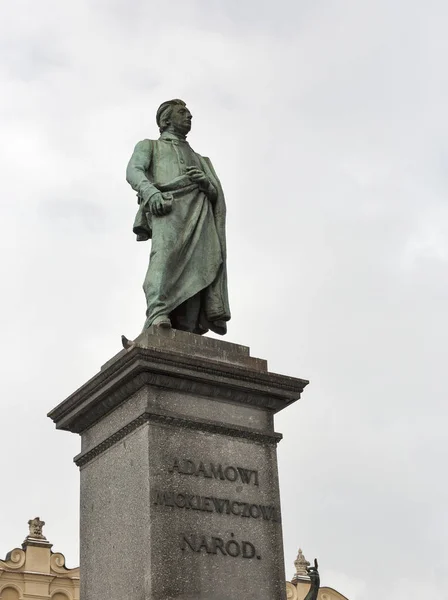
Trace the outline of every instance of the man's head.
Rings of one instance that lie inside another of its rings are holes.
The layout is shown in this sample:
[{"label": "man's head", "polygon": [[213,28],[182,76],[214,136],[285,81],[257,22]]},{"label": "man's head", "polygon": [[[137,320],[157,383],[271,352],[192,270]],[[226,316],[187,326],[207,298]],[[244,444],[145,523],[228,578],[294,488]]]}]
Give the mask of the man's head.
[{"label": "man's head", "polygon": [[170,130],[183,135],[187,135],[191,128],[191,124],[192,116],[184,101],[178,99],[174,99],[161,104],[157,112],[156,117],[157,124],[161,133],[166,130]]}]

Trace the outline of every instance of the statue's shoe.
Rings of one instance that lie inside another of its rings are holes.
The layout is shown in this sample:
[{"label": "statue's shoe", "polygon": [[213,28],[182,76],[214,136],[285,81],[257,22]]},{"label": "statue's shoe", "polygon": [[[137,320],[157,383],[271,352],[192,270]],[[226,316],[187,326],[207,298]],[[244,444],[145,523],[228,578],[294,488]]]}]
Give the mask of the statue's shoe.
[{"label": "statue's shoe", "polygon": [[171,328],[172,326],[170,318],[166,315],[163,315],[158,317],[153,321],[152,325],[155,326],[167,328]]}]

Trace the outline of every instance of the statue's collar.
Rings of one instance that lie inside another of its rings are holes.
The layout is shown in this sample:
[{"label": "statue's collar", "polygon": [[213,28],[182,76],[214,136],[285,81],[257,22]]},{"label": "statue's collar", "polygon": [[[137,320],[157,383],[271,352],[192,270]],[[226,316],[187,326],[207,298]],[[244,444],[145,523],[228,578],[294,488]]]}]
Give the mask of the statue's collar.
[{"label": "statue's collar", "polygon": [[166,131],[165,131],[161,134],[159,139],[166,141],[169,141],[175,143],[175,144],[180,143],[188,144],[186,137],[183,137],[178,134],[172,132]]}]

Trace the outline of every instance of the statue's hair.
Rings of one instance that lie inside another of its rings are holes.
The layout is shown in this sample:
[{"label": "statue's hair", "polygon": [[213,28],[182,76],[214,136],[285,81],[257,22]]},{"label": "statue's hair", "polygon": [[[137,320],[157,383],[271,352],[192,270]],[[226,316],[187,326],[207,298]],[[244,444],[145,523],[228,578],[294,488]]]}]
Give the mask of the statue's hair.
[{"label": "statue's hair", "polygon": [[160,133],[166,130],[170,123],[170,119],[173,109],[173,107],[177,105],[186,106],[185,102],[179,99],[174,99],[169,101],[163,102],[158,109],[156,115],[156,121],[159,128]]}]

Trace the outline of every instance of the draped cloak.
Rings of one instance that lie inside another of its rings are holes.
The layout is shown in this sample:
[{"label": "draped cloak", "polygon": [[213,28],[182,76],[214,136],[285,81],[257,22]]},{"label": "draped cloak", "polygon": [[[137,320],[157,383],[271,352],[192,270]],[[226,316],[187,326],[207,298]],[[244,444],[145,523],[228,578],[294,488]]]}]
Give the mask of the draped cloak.
[{"label": "draped cloak", "polygon": [[[127,169],[127,180],[138,195],[139,207],[133,228],[139,240],[152,239],[150,262],[143,286],[147,302],[147,317],[144,328],[150,327],[157,317],[169,314],[181,304],[200,293],[200,314],[201,334],[210,329],[220,334],[226,333],[226,323],[230,318],[227,283],[225,226],[226,210],[224,195],[218,178],[209,159],[194,152],[186,141],[177,138],[165,132],[159,140],[143,140],[137,144]],[[159,217],[151,214],[148,207],[151,198],[157,192],[170,193],[172,197],[172,212]],[[195,166],[204,171],[212,185],[207,193],[200,189],[198,184],[192,183],[186,174],[186,166]]]}]

